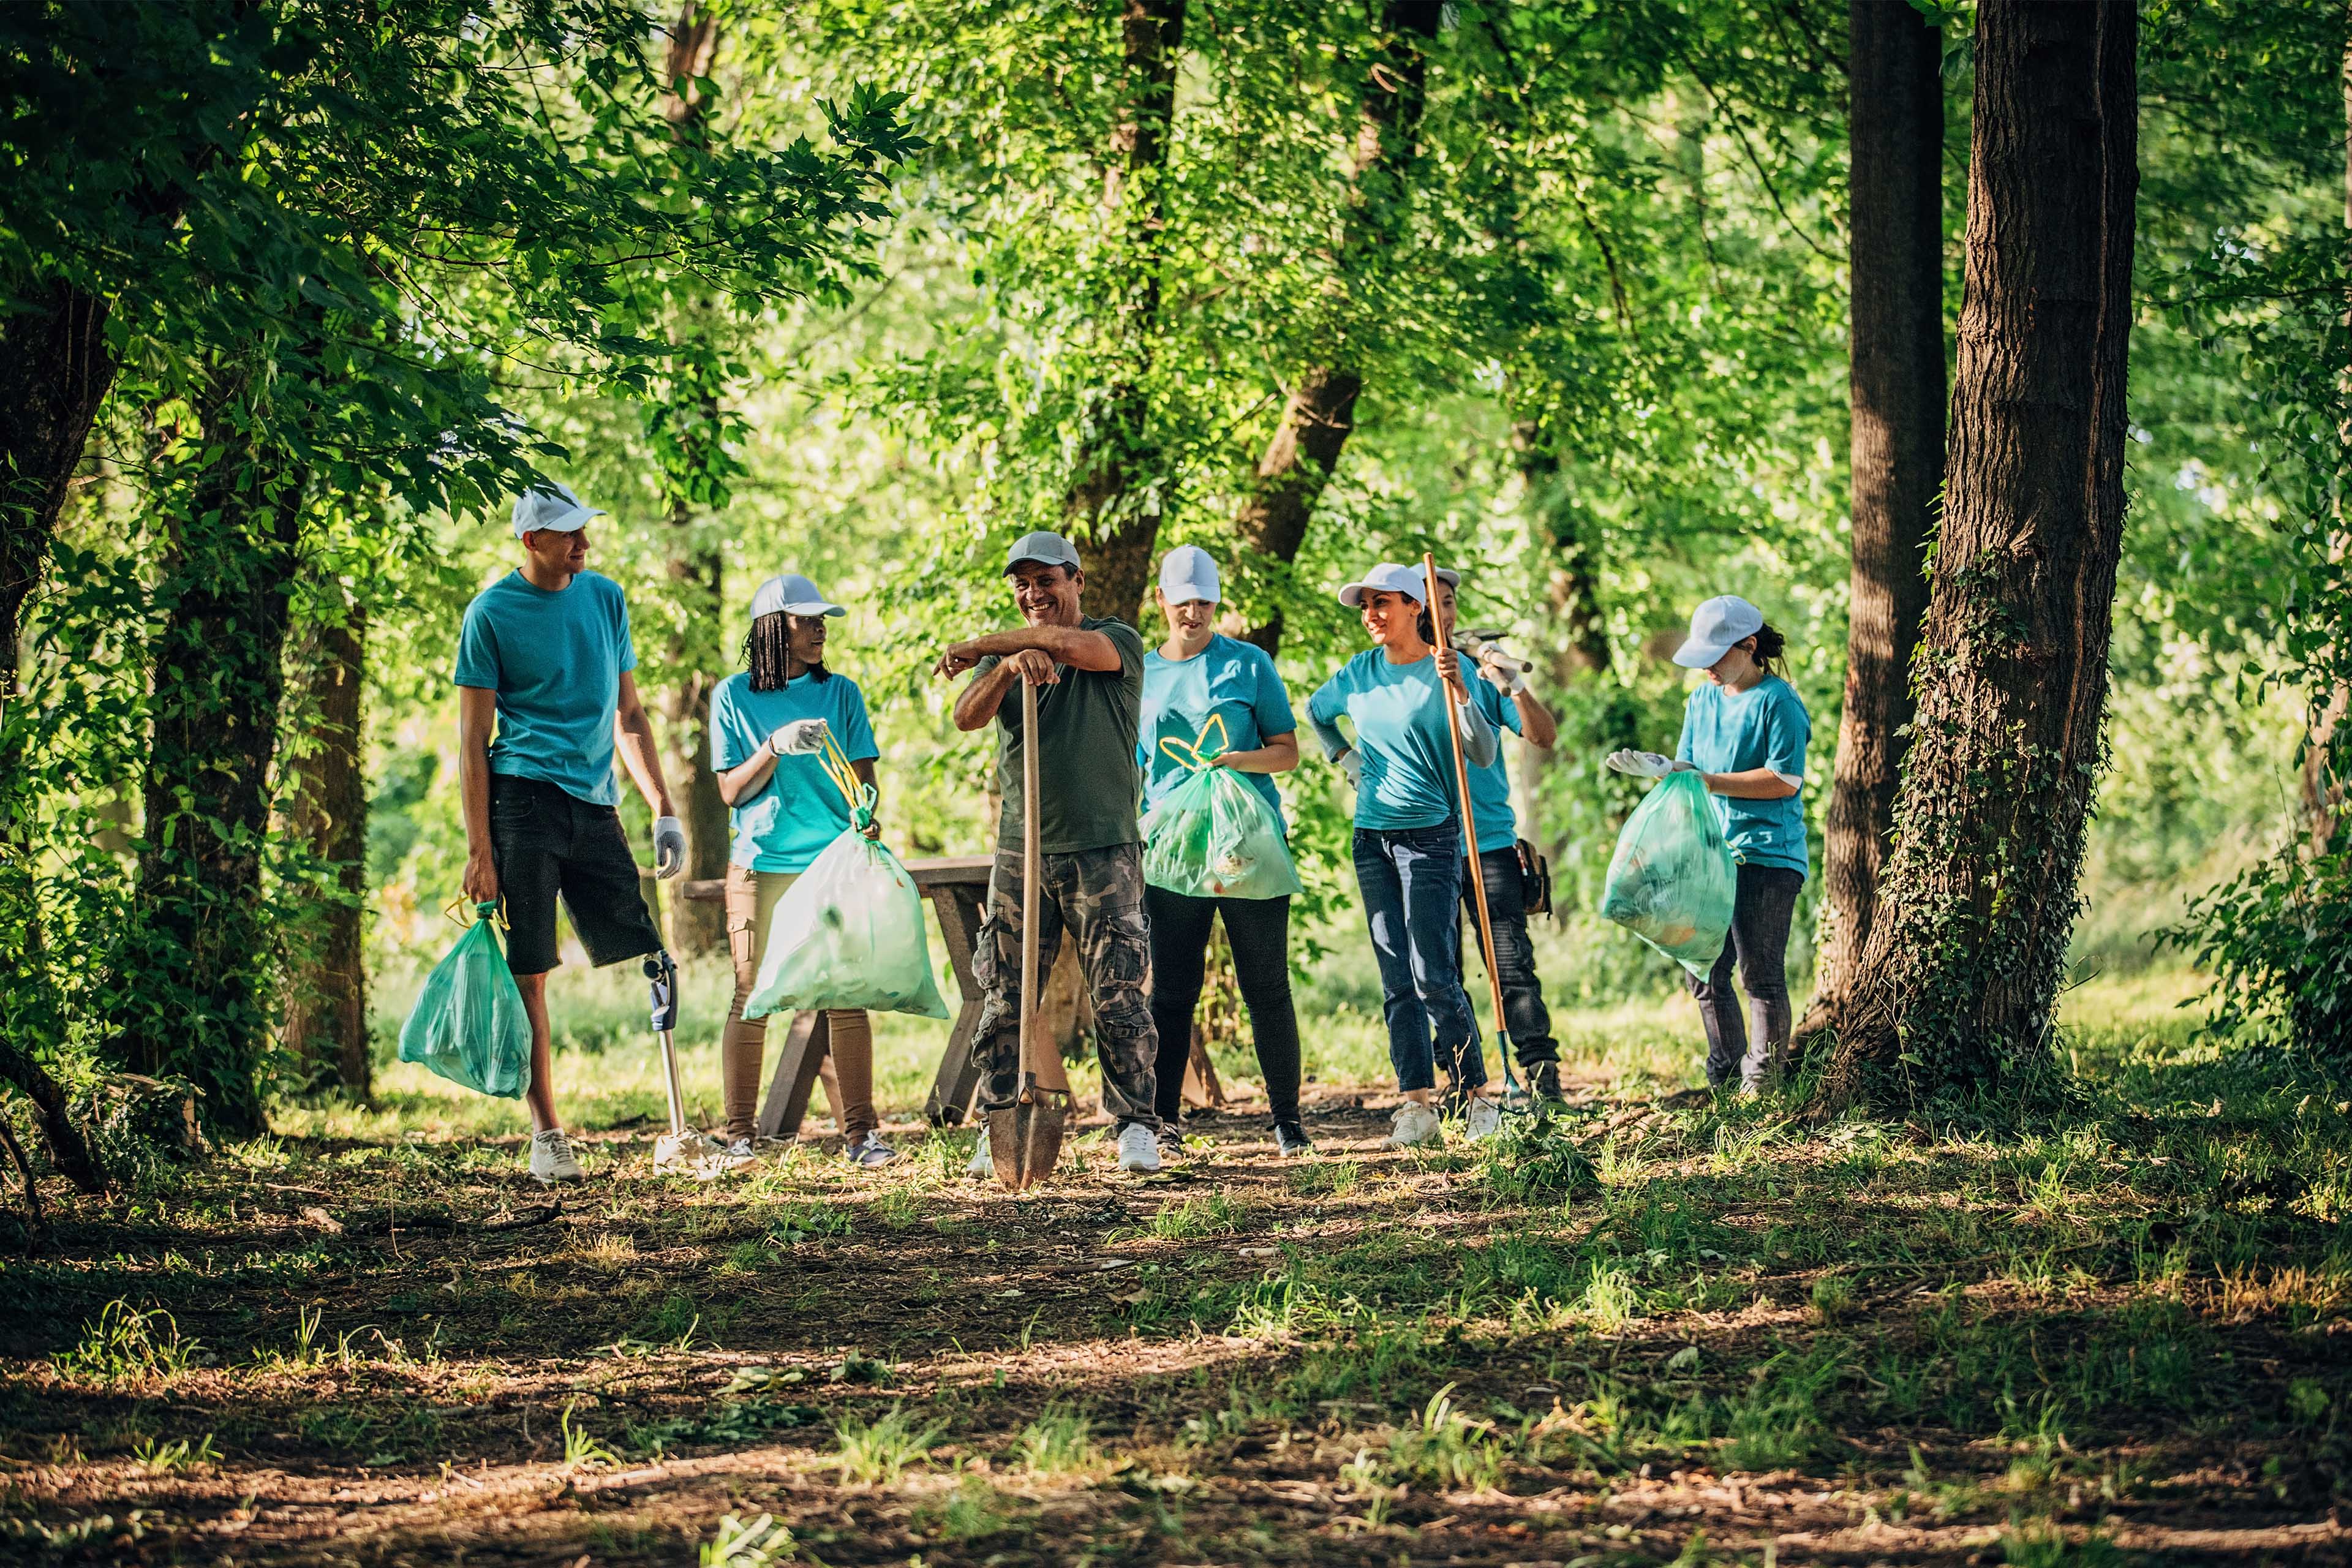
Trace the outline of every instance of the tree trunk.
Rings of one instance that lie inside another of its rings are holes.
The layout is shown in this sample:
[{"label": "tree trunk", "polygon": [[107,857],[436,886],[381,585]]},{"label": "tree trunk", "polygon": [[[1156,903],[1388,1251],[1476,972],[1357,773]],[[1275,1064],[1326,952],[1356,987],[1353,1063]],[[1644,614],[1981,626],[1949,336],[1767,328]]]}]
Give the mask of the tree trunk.
[{"label": "tree trunk", "polygon": [[[2352,689],[2337,681],[2325,686],[2312,695],[2312,709],[2302,771],[2302,798],[2308,836],[2307,851],[2315,856],[2328,853],[2345,801],[2345,775],[2336,757],[2338,730],[2352,707]],[[2347,231],[2352,231],[2352,42],[2348,42],[2340,70],[2347,133],[2345,176],[2345,221]],[[2329,545],[2332,557],[2341,563],[2352,550],[2352,519],[2339,499],[2336,533]],[[2352,329],[2352,310],[2347,310],[2343,322]],[[2348,442],[2352,442],[2352,430],[2339,433]]]},{"label": "tree trunk", "polygon": [[[669,517],[674,542],[667,571],[677,595],[681,630],[669,649],[671,664],[681,672],[666,702],[667,773],[680,783],[688,852],[685,877],[693,880],[724,878],[730,849],[729,814],[710,759],[708,708],[722,654],[724,564],[717,529],[697,516],[697,501],[709,500],[708,483],[677,485]],[[667,52],[664,110],[675,140],[682,145],[698,145],[707,139],[706,100],[692,81],[710,75],[720,34],[718,16],[699,0],[684,0]],[[683,427],[673,432],[690,481],[720,439],[721,409],[714,377],[698,365],[685,376]],[[705,953],[725,946],[724,907],[680,899],[673,901],[669,937],[685,954]]]},{"label": "tree trunk", "polygon": [[143,838],[132,911],[111,975],[119,1030],[109,1047],[120,1065],[147,1076],[184,1076],[203,1091],[207,1124],[234,1137],[266,1132],[261,1069],[271,1026],[261,988],[270,945],[260,915],[262,852],[268,826],[268,784],[283,687],[283,657],[305,477],[263,433],[250,383],[239,373],[218,376],[202,412],[202,441],[210,455],[184,498],[158,595],[169,616],[152,650],[152,742],[144,782]]},{"label": "tree trunk", "polygon": [[1107,224],[1118,236],[1108,327],[1115,372],[1109,385],[1097,392],[1087,413],[1086,435],[1065,500],[1065,511],[1088,545],[1087,594],[1089,611],[1139,625],[1164,506],[1160,453],[1151,438],[1150,382],[1159,330],[1167,220],[1164,174],[1172,126],[1177,70],[1183,39],[1185,0],[1125,0],[1121,18],[1126,91],[1120,117],[1110,134],[1102,205]]},{"label": "tree trunk", "polygon": [[0,1075],[33,1100],[58,1165],[85,1192],[104,1191],[106,1174],[68,1112],[65,1093],[43,1064],[65,1041],[65,1011],[48,966],[46,923],[38,895],[37,778],[26,751],[29,730],[16,699],[22,665],[21,616],[45,569],[54,527],[116,367],[104,339],[107,302],[55,283],[26,289],[25,308],[0,321]]},{"label": "tree trunk", "polygon": [[1851,0],[1851,566],[1847,671],[1832,787],[1826,813],[1823,861],[1824,931],[1810,1025],[1827,1024],[1856,976],[1869,937],[1913,705],[1909,664],[1927,604],[1925,555],[1943,474],[1947,388],[1943,316],[1941,174],[1943,123],[1939,29],[1906,5]]},{"label": "tree trunk", "polygon": [[320,859],[335,865],[339,898],[326,906],[320,946],[291,977],[282,1045],[313,1083],[333,1082],[361,1100],[370,1094],[372,1067],[367,1032],[362,936],[366,871],[367,807],[364,770],[362,696],[365,668],[366,611],[353,601],[342,624],[319,626],[298,663],[307,679],[317,724],[317,748],[300,760],[289,813],[289,832]]},{"label": "tree trunk", "polygon": [[[1436,0],[1387,0],[1361,96],[1357,143],[1352,163],[1355,197],[1339,250],[1341,276],[1356,258],[1381,249],[1396,240],[1396,216],[1418,151],[1419,130],[1426,98],[1427,48],[1436,35],[1444,6]],[[1363,387],[1362,371],[1342,361],[1304,369],[1288,389],[1282,420],[1255,470],[1253,485],[1235,519],[1238,535],[1248,548],[1286,567],[1297,559],[1314,510],[1351,432],[1355,405]],[[1285,621],[1279,609],[1246,637],[1271,654],[1278,651]]]},{"label": "tree trunk", "polygon": [[2014,1089],[2046,1060],[2055,997],[2078,901],[2077,879],[2099,766],[2114,590],[2124,510],[2122,473],[2137,163],[2136,14],[2130,0],[1985,0],[1979,12],[1966,281],[1944,517],[1935,559],[1914,739],[1896,803],[1897,837],[1861,968],[1835,1020],[1839,1044],[1824,1088],[1834,1103],[1857,1096],[1895,1104],[1947,1102]]}]

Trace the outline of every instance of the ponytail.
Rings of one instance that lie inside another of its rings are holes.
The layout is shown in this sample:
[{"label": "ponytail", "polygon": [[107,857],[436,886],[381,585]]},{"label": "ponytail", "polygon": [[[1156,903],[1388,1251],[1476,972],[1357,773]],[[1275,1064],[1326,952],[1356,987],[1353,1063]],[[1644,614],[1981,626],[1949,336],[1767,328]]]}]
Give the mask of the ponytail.
[{"label": "ponytail", "polygon": [[1768,624],[1760,626],[1753,638],[1755,646],[1752,657],[1760,670],[1768,676],[1780,673],[1773,666],[1784,657],[1786,644],[1784,635]]}]

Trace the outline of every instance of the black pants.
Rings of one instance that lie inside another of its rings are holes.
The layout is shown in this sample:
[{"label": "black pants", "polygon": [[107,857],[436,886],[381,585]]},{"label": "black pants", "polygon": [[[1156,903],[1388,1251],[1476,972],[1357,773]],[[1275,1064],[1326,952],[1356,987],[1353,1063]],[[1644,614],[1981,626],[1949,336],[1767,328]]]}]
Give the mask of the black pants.
[{"label": "black pants", "polygon": [[[1759,1089],[1777,1077],[1793,1026],[1785,970],[1785,951],[1795,903],[1803,884],[1804,874],[1790,868],[1741,864],[1738,868],[1732,924],[1723,950],[1705,981],[1692,980],[1689,988],[1698,1003],[1708,1043],[1706,1071],[1710,1086],[1722,1087],[1736,1074],[1744,1088]],[[1733,991],[1734,964],[1754,1016],[1754,1038],[1746,1027]]]},{"label": "black pants", "polygon": [[[1516,846],[1480,854],[1480,866],[1486,894],[1506,1026],[1513,1050],[1523,1068],[1558,1063],[1560,1056],[1535,966],[1525,902],[1525,887]],[[1475,937],[1470,947],[1477,949],[1475,895],[1465,876],[1463,896],[1464,914]]]},{"label": "black pants", "polygon": [[1150,923],[1153,985],[1150,1006],[1158,1032],[1157,1110],[1163,1125],[1173,1125],[1181,1110],[1181,1091],[1213,921],[1222,915],[1242,996],[1249,1013],[1252,1033],[1272,1115],[1278,1120],[1297,1119],[1302,1056],[1286,958],[1288,897],[1265,900],[1202,899],[1148,885],[1144,899]]},{"label": "black pants", "polygon": [[490,827],[493,857],[509,927],[508,954],[510,971],[519,975],[544,973],[559,965],[555,910],[560,898],[593,965],[604,966],[662,950],[664,942],[644,900],[635,862],[615,808],[581,801],[552,783],[508,775],[491,775]]}]

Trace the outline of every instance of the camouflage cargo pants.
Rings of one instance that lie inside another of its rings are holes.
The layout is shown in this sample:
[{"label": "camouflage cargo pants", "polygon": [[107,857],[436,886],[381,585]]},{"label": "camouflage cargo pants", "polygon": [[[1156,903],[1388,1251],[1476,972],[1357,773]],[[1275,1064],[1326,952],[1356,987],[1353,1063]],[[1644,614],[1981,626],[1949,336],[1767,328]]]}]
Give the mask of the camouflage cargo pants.
[{"label": "camouflage cargo pants", "polygon": [[[1094,1008],[1105,1110],[1123,1127],[1134,1121],[1157,1130],[1154,1068],[1158,1041],[1147,998],[1150,978],[1149,927],[1144,910],[1140,846],[1128,845],[1040,858],[1038,974],[1050,973],[1066,929],[1073,938]],[[992,872],[987,910],[976,944],[975,975],[984,993],[983,1010],[973,1038],[972,1057],[982,1074],[978,1103],[982,1110],[1013,1104],[1020,1091],[1019,1034],[1024,858],[1018,847],[999,847]]]}]

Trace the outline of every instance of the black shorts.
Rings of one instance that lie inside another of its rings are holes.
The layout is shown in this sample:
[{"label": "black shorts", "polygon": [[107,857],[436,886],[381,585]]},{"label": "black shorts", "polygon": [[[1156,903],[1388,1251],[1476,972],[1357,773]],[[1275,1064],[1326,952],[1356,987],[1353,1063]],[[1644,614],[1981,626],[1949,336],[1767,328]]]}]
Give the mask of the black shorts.
[{"label": "black shorts", "polygon": [[508,952],[510,972],[527,976],[557,968],[556,901],[559,896],[593,963],[600,967],[659,951],[665,944],[641,895],[637,868],[615,809],[585,802],[545,781],[495,774],[491,778],[491,840],[509,931]]}]

